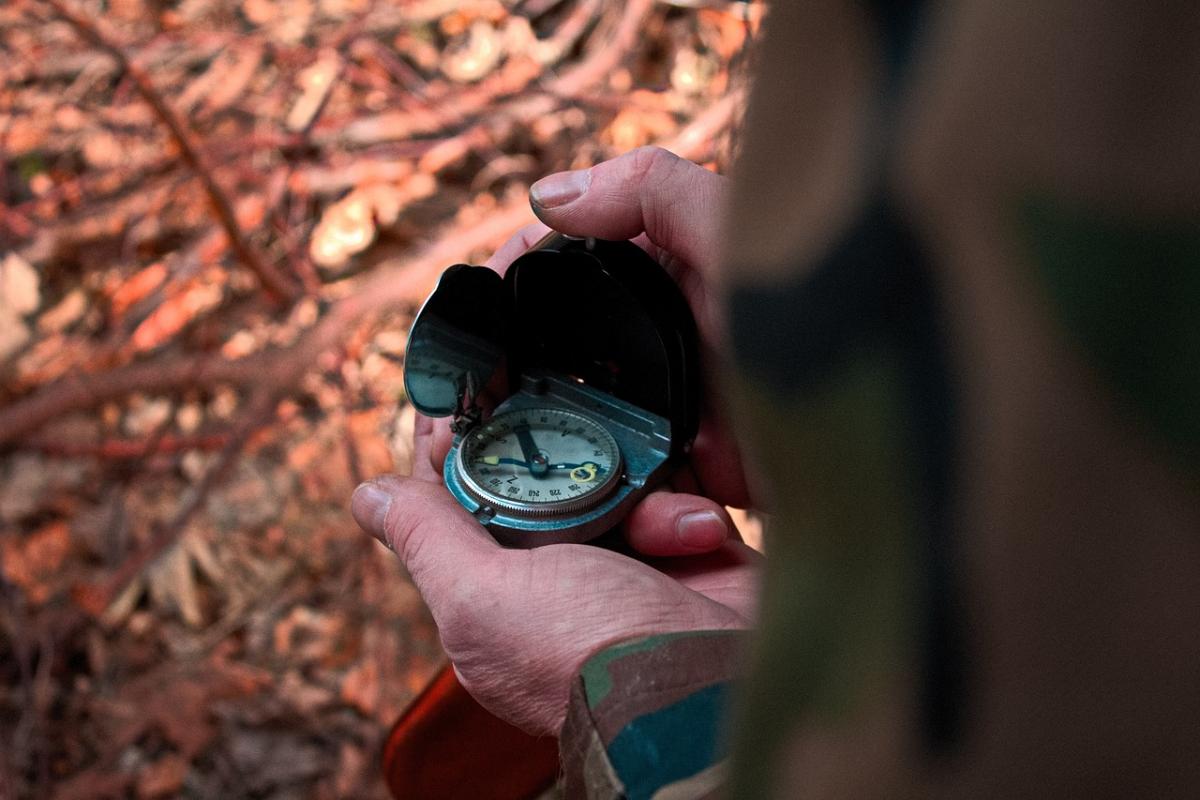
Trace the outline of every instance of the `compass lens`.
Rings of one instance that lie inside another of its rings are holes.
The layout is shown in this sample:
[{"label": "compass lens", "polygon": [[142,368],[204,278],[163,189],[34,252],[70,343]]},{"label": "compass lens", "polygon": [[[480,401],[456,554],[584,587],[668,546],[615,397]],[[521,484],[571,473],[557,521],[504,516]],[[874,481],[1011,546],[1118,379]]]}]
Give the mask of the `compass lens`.
[{"label": "compass lens", "polygon": [[600,501],[615,484],[621,465],[619,450],[614,439],[601,425],[579,414],[553,409],[536,409],[506,412],[496,416],[467,436],[458,452],[460,474],[469,490],[481,501],[515,512],[537,516],[583,510]]}]

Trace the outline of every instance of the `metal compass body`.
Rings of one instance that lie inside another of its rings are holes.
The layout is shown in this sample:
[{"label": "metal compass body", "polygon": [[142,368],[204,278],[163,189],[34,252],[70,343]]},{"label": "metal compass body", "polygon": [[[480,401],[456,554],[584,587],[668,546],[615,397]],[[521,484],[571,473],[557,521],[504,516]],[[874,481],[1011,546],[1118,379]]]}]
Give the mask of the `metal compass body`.
[{"label": "metal compass body", "polygon": [[515,261],[503,277],[487,268],[458,265],[448,268],[414,322],[406,353],[405,388],[409,401],[424,415],[450,418],[455,437],[443,468],[444,485],[454,498],[503,545],[519,547],[586,542],[613,530],[644,495],[663,482],[686,455],[697,430],[699,405],[698,350],[694,320],[677,286],[659,265],[633,243],[571,239],[553,233]]}]

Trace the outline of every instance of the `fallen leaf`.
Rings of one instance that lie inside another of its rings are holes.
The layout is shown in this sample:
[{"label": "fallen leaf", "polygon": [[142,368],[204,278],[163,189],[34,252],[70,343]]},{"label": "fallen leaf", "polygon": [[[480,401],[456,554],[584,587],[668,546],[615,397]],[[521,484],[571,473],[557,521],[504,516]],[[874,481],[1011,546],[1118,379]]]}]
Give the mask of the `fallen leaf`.
[{"label": "fallen leaf", "polygon": [[77,288],[68,293],[61,301],[38,318],[37,325],[40,332],[45,333],[54,333],[61,332],[75,323],[82,317],[87,308],[87,301],[84,292]]},{"label": "fallen leaf", "polygon": [[483,20],[478,20],[471,25],[466,35],[449,45],[443,55],[441,66],[442,72],[453,80],[462,83],[473,82],[492,72],[504,54],[502,37],[495,27]]},{"label": "fallen leaf", "polygon": [[284,676],[277,688],[278,695],[299,714],[306,717],[310,717],[316,712],[332,703],[334,699],[332,692],[324,688],[305,681],[298,670],[290,669]]},{"label": "fallen leaf", "polygon": [[21,317],[9,309],[0,307],[0,362],[17,353],[28,343],[31,337],[31,333],[29,328]]},{"label": "fallen leaf", "polygon": [[113,314],[121,317],[129,307],[143,299],[160,286],[166,278],[168,273],[166,266],[161,262],[156,262],[138,272],[134,275],[119,281],[112,291],[110,302]]},{"label": "fallen leaf", "polygon": [[177,543],[155,563],[147,572],[147,586],[150,596],[158,607],[177,611],[184,622],[193,627],[199,627],[204,621],[200,605],[194,572],[187,551]]},{"label": "fallen leaf", "polygon": [[418,173],[397,184],[372,184],[354,189],[339,201],[327,207],[311,236],[309,252],[315,264],[326,270],[335,271],[345,266],[350,257],[367,249],[375,239],[377,226],[390,226],[396,223],[402,211],[408,204],[431,195],[436,190],[436,181],[428,174]]},{"label": "fallen leaf", "polygon": [[339,54],[332,50],[324,50],[315,63],[301,71],[297,77],[297,83],[301,90],[301,94],[291,108],[285,123],[287,128],[294,132],[302,131],[310,125],[328,97],[341,66]]},{"label": "fallen leaf", "polygon": [[272,682],[270,676],[263,671],[230,661],[217,652],[203,661],[164,661],[148,672],[126,681],[114,697],[97,697],[93,702],[93,712],[105,731],[104,744],[111,754],[117,754],[151,730],[158,730],[187,763],[210,744],[218,731],[211,716],[214,701],[243,697],[257,692]]},{"label": "fallen leaf", "polygon": [[365,716],[372,717],[379,704],[381,687],[378,666],[374,659],[368,659],[352,667],[345,675],[342,682],[340,694],[342,700],[357,709]]},{"label": "fallen leaf", "polygon": [[276,624],[273,634],[274,649],[276,654],[289,656],[293,660],[301,662],[320,660],[330,655],[342,630],[343,624],[341,617],[317,612],[305,606],[297,606],[291,610],[285,618]]},{"label": "fallen leaf", "polygon": [[[392,471],[393,467],[392,457],[385,434],[384,412],[380,409],[375,408],[349,414],[347,422],[348,428],[354,440],[358,459],[358,466],[364,476],[376,475]],[[389,419],[391,415],[390,409],[386,415]]]},{"label": "fallen leaf", "polygon": [[56,521],[27,536],[10,536],[3,539],[3,573],[8,580],[22,589],[30,602],[35,605],[45,602],[59,586],[60,570],[70,548],[69,526],[65,521]]},{"label": "fallen leaf", "polygon": [[136,328],[130,339],[135,352],[144,352],[155,348],[171,340],[176,334],[200,315],[218,305],[225,295],[221,286],[207,283],[197,283],[167,299]]},{"label": "fallen leaf", "polygon": [[158,429],[170,416],[172,412],[172,402],[165,398],[146,397],[141,395],[136,395],[130,399],[130,407],[123,420],[122,427],[127,434],[136,437],[148,435]]},{"label": "fallen leaf", "polygon": [[146,800],[176,794],[181,789],[189,767],[188,762],[178,755],[170,754],[143,768],[138,775],[137,786],[138,797]]},{"label": "fallen leaf", "polygon": [[620,111],[602,134],[602,138],[610,142],[621,153],[659,140],[666,139],[676,131],[678,126],[673,116],[665,111],[627,108]]},{"label": "fallen leaf", "polygon": [[40,301],[40,281],[37,271],[23,258],[15,252],[9,252],[0,263],[0,311],[6,310],[14,315],[21,316],[29,314],[36,310]]}]

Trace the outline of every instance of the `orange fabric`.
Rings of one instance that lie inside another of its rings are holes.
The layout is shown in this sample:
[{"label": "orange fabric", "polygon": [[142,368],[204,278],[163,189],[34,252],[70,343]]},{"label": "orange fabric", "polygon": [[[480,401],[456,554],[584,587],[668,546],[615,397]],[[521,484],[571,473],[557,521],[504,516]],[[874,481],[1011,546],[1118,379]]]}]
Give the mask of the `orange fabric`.
[{"label": "orange fabric", "polygon": [[535,797],[551,786],[558,773],[558,742],[552,738],[535,738],[497,718],[477,703],[460,684],[451,666],[445,666],[395,723],[385,745],[382,763],[388,787],[396,800],[440,800],[444,798],[477,798],[481,800],[524,800]]}]

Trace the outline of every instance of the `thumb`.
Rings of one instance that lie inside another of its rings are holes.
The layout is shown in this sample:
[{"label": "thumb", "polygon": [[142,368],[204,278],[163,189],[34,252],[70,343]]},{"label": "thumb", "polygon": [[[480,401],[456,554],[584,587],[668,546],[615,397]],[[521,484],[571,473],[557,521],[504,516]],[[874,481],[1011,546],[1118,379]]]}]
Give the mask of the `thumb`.
[{"label": "thumb", "polygon": [[624,522],[626,540],[637,552],[647,556],[674,556],[693,555],[712,551],[721,547],[732,537],[738,537],[737,530],[725,508],[705,497],[662,490],[649,493],[632,510]]},{"label": "thumb", "polygon": [[443,487],[435,483],[418,479],[387,475],[361,484],[352,495],[351,512],[362,529],[391,548],[401,559],[431,609],[437,607],[442,594],[453,590],[463,575],[482,572],[493,563],[503,549]]},{"label": "thumb", "polygon": [[569,235],[614,239],[632,239],[644,232],[653,244],[703,271],[713,266],[719,244],[717,226],[726,189],[726,179],[659,147],[643,147],[588,169],[553,174],[536,182],[530,189],[532,208],[539,218],[553,229]]}]

